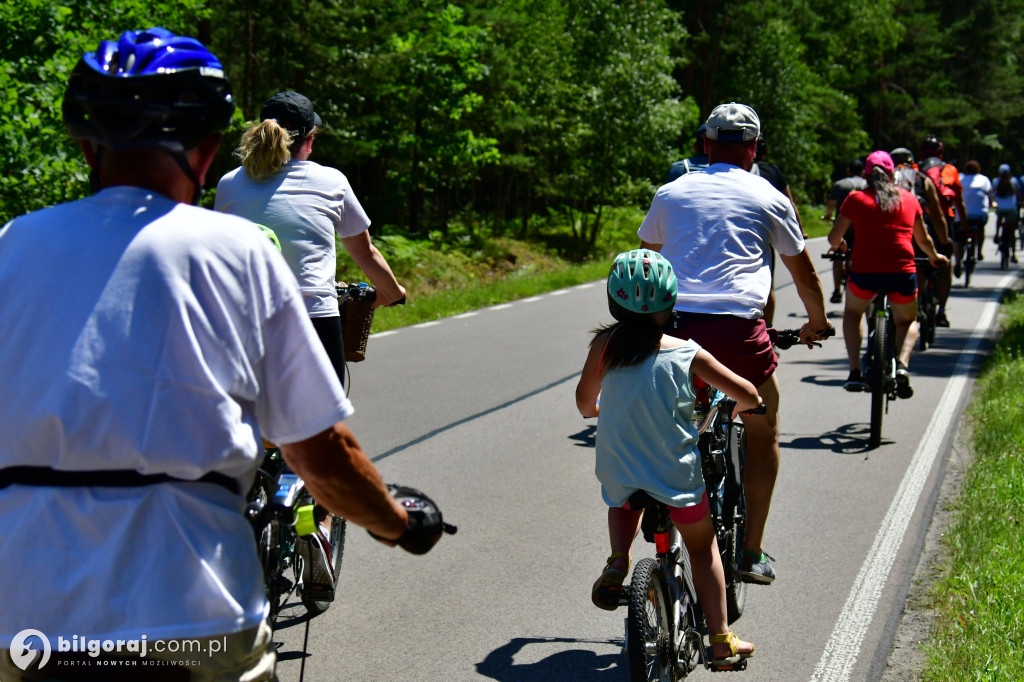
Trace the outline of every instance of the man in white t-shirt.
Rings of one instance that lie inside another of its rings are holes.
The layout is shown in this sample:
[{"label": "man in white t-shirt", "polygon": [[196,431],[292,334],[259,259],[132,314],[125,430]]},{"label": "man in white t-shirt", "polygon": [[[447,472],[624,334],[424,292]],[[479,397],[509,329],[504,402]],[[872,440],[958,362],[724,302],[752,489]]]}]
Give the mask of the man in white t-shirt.
[{"label": "man in white t-shirt", "polygon": [[712,352],[719,361],[757,386],[767,408],[767,415],[743,415],[748,441],[744,487],[748,510],[743,550],[736,571],[744,580],[768,585],[776,574],[761,545],[779,463],[777,412],[780,399],[774,371],[778,361],[762,314],[771,289],[770,250],[773,246],[790,272],[809,316],[800,333],[804,344],[823,339],[831,333],[819,278],[804,247],[804,239],[791,202],[765,179],[748,172],[755,157],[760,124],[756,113],[746,105],[731,103],[717,106],[706,122],[706,147],[711,164],[704,172],[687,174],[659,189],[638,232],[643,247],[660,251],[674,266],[679,288],[673,320],[665,331],[681,338],[691,338]]},{"label": "man in white t-shirt", "polygon": [[[262,458],[262,437],[278,442],[287,462],[322,505],[371,531],[388,544],[424,552],[441,534],[397,503],[343,421],[353,411],[311,326],[294,278],[267,238],[249,221],[192,206],[235,106],[220,62],[197,41],[158,29],[131,31],[83,56],[70,77],[62,108],[70,134],[79,141],[100,190],[95,196],[16,218],[0,231],[0,327],[0,383],[7,393],[0,405],[0,525],[5,529],[0,549],[0,680],[59,678],[71,666],[95,665],[128,653],[72,654],[59,643],[215,639],[222,650],[184,656],[192,680],[273,680],[274,659],[261,568],[254,551],[252,529],[242,514],[245,493]],[[34,657],[28,647],[30,631],[41,633],[50,641],[50,656]]]}]

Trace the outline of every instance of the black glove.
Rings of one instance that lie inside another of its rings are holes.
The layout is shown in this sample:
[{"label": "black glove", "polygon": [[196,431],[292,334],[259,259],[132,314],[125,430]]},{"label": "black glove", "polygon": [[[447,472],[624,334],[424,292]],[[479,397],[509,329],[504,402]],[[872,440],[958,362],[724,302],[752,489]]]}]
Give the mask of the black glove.
[{"label": "black glove", "polygon": [[[387,488],[391,494],[408,513],[408,524],[403,534],[395,543],[412,554],[426,554],[438,541],[444,532],[454,533],[454,527],[444,523],[441,511],[431,499],[419,490],[405,486],[388,484]],[[385,539],[373,533],[368,531],[371,536],[377,539]]]}]

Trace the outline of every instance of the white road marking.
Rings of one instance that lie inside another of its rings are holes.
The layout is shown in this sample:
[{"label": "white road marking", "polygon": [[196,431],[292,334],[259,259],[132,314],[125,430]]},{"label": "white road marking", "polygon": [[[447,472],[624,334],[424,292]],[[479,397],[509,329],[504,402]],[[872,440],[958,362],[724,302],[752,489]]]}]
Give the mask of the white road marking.
[{"label": "white road marking", "polygon": [[[844,607],[811,678],[811,682],[841,682],[849,680],[865,636],[875,613],[880,596],[934,461],[946,441],[946,435],[961,397],[968,386],[970,372],[975,352],[991,326],[999,309],[999,301],[988,301],[934,413],[933,417],[900,485],[855,581]],[[1009,276],[995,288],[1001,290],[1009,286],[1015,276]]]}]

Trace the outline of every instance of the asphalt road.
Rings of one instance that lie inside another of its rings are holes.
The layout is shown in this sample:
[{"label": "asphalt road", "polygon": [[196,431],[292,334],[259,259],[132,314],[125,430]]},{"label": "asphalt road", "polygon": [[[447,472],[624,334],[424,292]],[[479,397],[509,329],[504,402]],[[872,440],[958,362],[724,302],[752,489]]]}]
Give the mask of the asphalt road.
[{"label": "asphalt road", "polygon": [[[605,512],[593,470],[594,421],[579,417],[572,396],[593,327],[609,320],[602,286],[595,283],[371,337],[366,361],[352,366],[351,396],[358,412],[348,422],[386,479],[418,487],[433,496],[459,531],[421,558],[383,547],[352,526],[346,546],[337,600],[325,614],[306,624],[298,617],[278,628],[280,680],[407,681],[499,680],[504,681],[629,680],[623,645],[625,608],[611,614],[592,606],[588,594],[608,555]],[[842,391],[847,369],[843,339],[838,337],[818,349],[794,348],[783,353],[780,368],[782,466],[764,543],[780,575],[772,586],[748,588],[746,612],[733,629],[758,647],[747,673],[761,680],[878,680],[886,664],[959,419],[979,363],[988,350],[998,299],[1015,275],[998,271],[992,244],[969,289],[956,282],[948,311],[953,327],[939,330],[936,347],[915,355],[910,366],[916,395],[892,405],[885,421],[882,447],[868,451],[869,396]],[[803,320],[795,290],[784,269],[777,277],[778,328],[799,327]],[[820,238],[807,246],[830,293],[830,263],[817,257],[826,247]],[[633,559],[652,553],[640,539]],[[827,305],[838,327],[842,305]],[[690,678],[711,679],[700,668]]]}]

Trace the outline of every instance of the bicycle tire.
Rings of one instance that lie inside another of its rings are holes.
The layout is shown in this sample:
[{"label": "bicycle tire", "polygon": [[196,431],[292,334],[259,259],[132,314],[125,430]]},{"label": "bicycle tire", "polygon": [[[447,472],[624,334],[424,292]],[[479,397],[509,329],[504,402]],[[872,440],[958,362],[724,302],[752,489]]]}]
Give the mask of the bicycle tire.
[{"label": "bicycle tire", "polygon": [[283,592],[281,582],[283,578],[281,572],[279,527],[276,521],[272,521],[262,528],[258,545],[259,555],[263,571],[267,599],[270,605],[268,617],[272,628],[276,620],[282,605]]},{"label": "bicycle tire", "polygon": [[671,643],[671,625],[672,621],[667,586],[657,563],[650,557],[637,562],[629,587],[629,598],[627,618],[627,650],[631,682],[671,682],[677,678]]},{"label": "bicycle tire", "polygon": [[[331,527],[328,538],[332,553],[332,567],[336,586],[339,578],[344,549],[344,544],[347,527],[347,523],[345,519],[336,515],[332,515]],[[317,601],[302,593],[300,597],[301,602],[311,617],[319,615],[326,611],[331,605],[332,601]]]},{"label": "bicycle tire", "polygon": [[970,280],[976,265],[973,242],[969,242],[965,247],[966,253],[964,261],[964,287],[967,288],[970,284]]},{"label": "bicycle tire", "polygon": [[732,624],[742,616],[744,611],[747,583],[741,580],[735,573],[739,552],[742,546],[745,524],[745,502],[742,485],[742,473],[745,460],[745,434],[741,426],[734,426],[730,451],[736,453],[736,458],[729,457],[726,468],[726,479],[718,539],[720,552],[725,578],[727,615],[728,624]]},{"label": "bicycle tire", "polygon": [[1000,233],[1000,269],[1005,270],[1009,269],[1011,251],[1013,247],[1014,236],[1013,231],[1004,224]]},{"label": "bicycle tire", "polygon": [[870,367],[871,408],[869,446],[876,449],[880,444],[887,392],[886,380],[889,372],[892,359],[889,353],[888,326],[884,319],[876,320],[874,332],[870,338],[872,361]]}]

